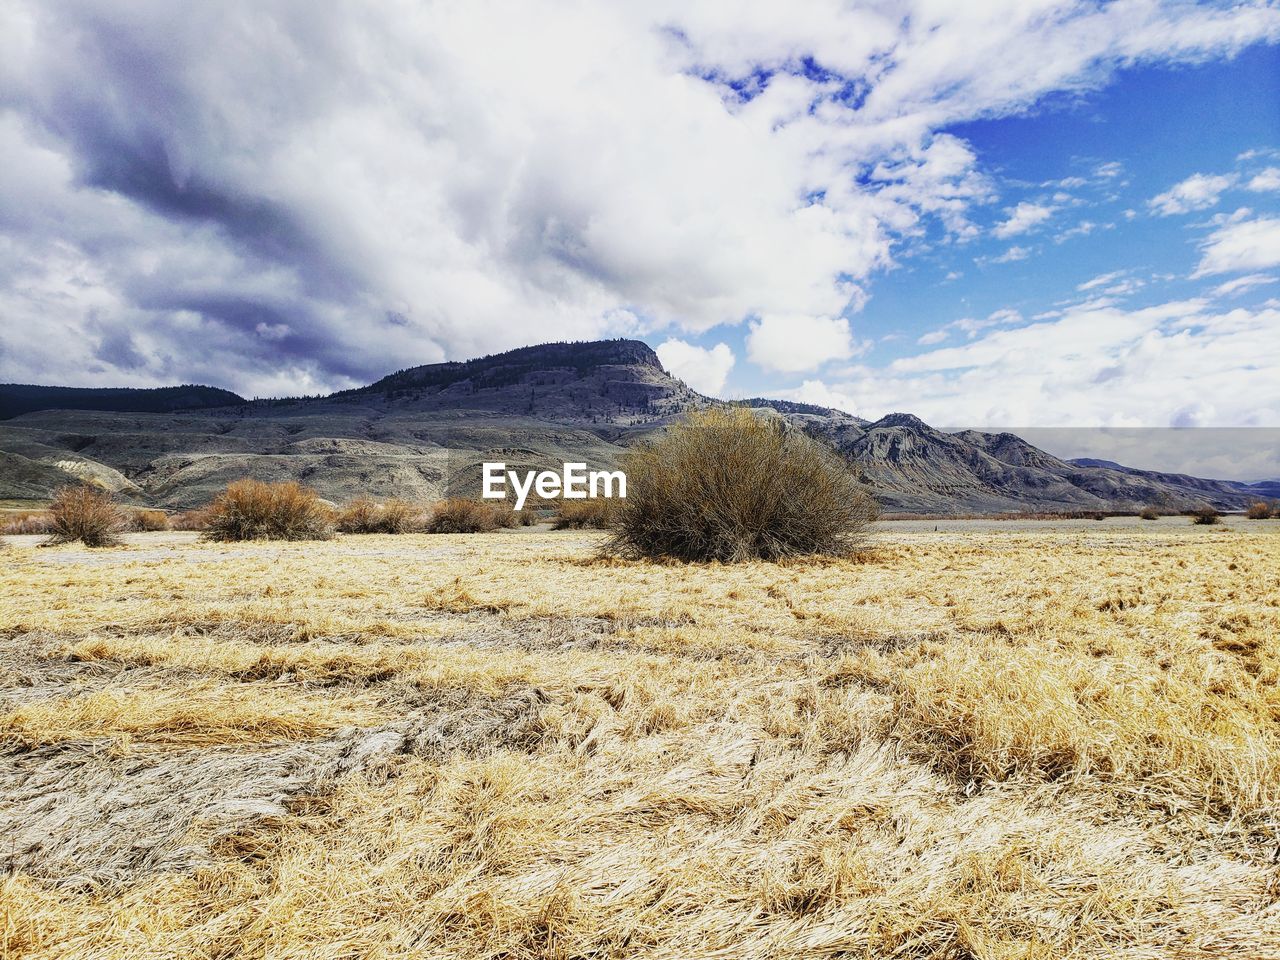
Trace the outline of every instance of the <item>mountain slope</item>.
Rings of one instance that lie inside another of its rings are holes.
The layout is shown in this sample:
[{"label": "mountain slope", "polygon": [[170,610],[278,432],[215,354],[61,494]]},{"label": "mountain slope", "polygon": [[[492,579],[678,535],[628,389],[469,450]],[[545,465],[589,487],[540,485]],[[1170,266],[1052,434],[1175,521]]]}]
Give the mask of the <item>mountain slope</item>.
[{"label": "mountain slope", "polygon": [[191,385],[157,388],[84,388],[21,384],[0,384],[0,421],[31,412],[50,409],[132,412],[171,412],[189,409],[219,407],[246,402],[243,398],[229,391],[207,386]]},{"label": "mountain slope", "polygon": [[[464,362],[433,364],[402,370],[361,388],[326,397],[249,402],[212,388],[173,388],[162,396],[211,401],[225,393],[225,406],[167,412],[47,409],[24,413],[0,424],[0,497],[40,498],[74,477],[90,477],[129,498],[172,508],[204,503],[228,481],[247,475],[273,480],[298,479],[337,501],[363,493],[424,499],[478,492],[481,461],[502,459],[512,468],[551,467],[572,459],[600,467],[615,465],[628,448],[686,411],[721,403],[696,393],[666,372],[652,349],[636,340],[543,344]],[[909,414],[896,413],[872,423],[844,412],[817,406],[756,398],[744,403],[828,443],[845,457],[889,511],[927,513],[1038,510],[1132,510],[1150,504],[1178,510],[1207,503],[1230,510],[1258,497],[1239,484],[1061,460],[1009,433],[943,433]]]}]

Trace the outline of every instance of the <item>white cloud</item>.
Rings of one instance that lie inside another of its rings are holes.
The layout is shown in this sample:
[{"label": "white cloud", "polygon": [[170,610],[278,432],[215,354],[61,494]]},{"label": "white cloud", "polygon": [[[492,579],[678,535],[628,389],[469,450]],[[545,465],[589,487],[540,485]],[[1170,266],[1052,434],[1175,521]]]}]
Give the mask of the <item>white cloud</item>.
[{"label": "white cloud", "polygon": [[[0,242],[0,379],[136,384],[206,379],[251,393],[310,392],[359,382],[405,364],[471,356],[532,341],[661,330],[697,332],[762,316],[752,356],[789,369],[853,351],[845,316],[863,303],[866,283],[933,220],[952,241],[974,237],[970,211],[993,195],[971,146],[945,130],[963,121],[1024,112],[1050,93],[1097,89],[1122,65],[1199,61],[1280,36],[1280,9],[1127,2],[1093,6],[1065,0],[875,6],[816,0],[799,8],[758,0],[737,4],[532,3],[422,4],[405,1],[324,5],[230,0],[224,5],[50,3],[14,0],[0,6],[4,234]],[[795,346],[771,318],[788,316],[819,337],[816,347]],[[765,72],[773,78],[746,98],[733,83]],[[830,79],[803,69],[807,57],[832,73]],[[1104,163],[1094,176],[1117,177],[1119,166]],[[999,262],[1028,254],[1015,246]]]},{"label": "white cloud", "polygon": [[1197,173],[1180,182],[1165,192],[1157,195],[1148,201],[1148,206],[1157,214],[1163,216],[1174,215],[1208,208],[1215,205],[1224,191],[1234,185],[1236,178],[1232,175],[1209,175]]},{"label": "white cloud", "polygon": [[[785,315],[767,315],[752,323],[747,338],[748,357],[755,363],[765,369],[782,372],[796,372],[814,369],[832,359],[849,359],[856,353],[847,319],[840,317],[814,317],[801,314]],[[865,344],[858,347],[865,353]]]},{"label": "white cloud", "polygon": [[1004,239],[1025,233],[1051,218],[1056,208],[1049,206],[1024,201],[1008,212],[1009,218],[998,225],[992,230],[995,236]]},{"label": "white cloud", "polygon": [[670,372],[695,390],[710,396],[721,396],[727,377],[735,362],[734,354],[726,343],[718,343],[710,349],[696,346],[679,339],[672,338],[657,346],[656,352],[664,367]]},{"label": "white cloud", "polygon": [[1030,254],[1030,250],[1025,247],[1015,245],[1011,247],[1002,254],[990,258],[986,258],[983,262],[995,263],[999,264],[1020,261],[1026,259]]},{"label": "white cloud", "polygon": [[1105,273],[1077,285],[1077,291],[1084,292],[1108,285],[1113,283],[1125,275],[1127,271],[1122,270]]},{"label": "white cloud", "polygon": [[1218,298],[1237,295],[1251,289],[1276,282],[1278,278],[1273,276],[1262,274],[1250,274],[1224,282],[1213,289],[1213,295]]},{"label": "white cloud", "polygon": [[1273,335],[1280,321],[1280,303],[1253,309],[1222,309],[1200,298],[1129,311],[1115,305],[1070,307],[1060,317],[1019,327],[991,329],[975,340],[896,360],[885,367],[855,366],[833,382],[813,381],[802,388],[811,396],[824,389],[841,397],[861,415],[872,419],[897,409],[907,409],[936,425],[1015,426],[1068,426],[1273,425],[1280,421],[1280,339]]},{"label": "white cloud", "polygon": [[1235,271],[1255,271],[1280,266],[1280,219],[1263,216],[1246,220],[1239,215],[1246,211],[1239,211],[1208,236],[1202,245],[1202,258],[1192,278]]},{"label": "white cloud", "polygon": [[821,380],[804,380],[799,388],[785,392],[784,398],[839,410],[852,414],[858,414],[854,399],[846,393],[831,388]]},{"label": "white cloud", "polygon": [[1061,232],[1054,236],[1054,243],[1062,243],[1070,239],[1080,236],[1088,236],[1099,226],[1096,222],[1084,220],[1078,223],[1075,227],[1069,228]]},{"label": "white cloud", "polygon": [[1269,167],[1251,178],[1247,185],[1249,190],[1259,192],[1280,191],[1280,167]]},{"label": "white cloud", "polygon": [[958,330],[966,334],[971,339],[983,330],[997,326],[1009,326],[1022,323],[1024,319],[1020,311],[1012,308],[1004,308],[994,311],[984,319],[965,317],[949,323],[942,327],[926,333],[917,339],[919,345],[934,345],[948,339],[951,330]]}]

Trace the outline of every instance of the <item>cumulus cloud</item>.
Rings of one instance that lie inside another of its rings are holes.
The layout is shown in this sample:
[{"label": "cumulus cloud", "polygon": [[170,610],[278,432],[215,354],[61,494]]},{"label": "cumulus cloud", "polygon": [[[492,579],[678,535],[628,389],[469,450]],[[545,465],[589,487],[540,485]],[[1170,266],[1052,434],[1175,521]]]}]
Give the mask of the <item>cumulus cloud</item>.
[{"label": "cumulus cloud", "polygon": [[1249,219],[1249,210],[1239,210],[1209,235],[1202,244],[1202,258],[1192,278],[1229,272],[1265,270],[1280,265],[1280,218],[1261,216]]},{"label": "cumulus cloud", "polygon": [[974,340],[896,360],[883,369],[855,365],[834,381],[814,380],[788,395],[800,399],[824,390],[842,397],[861,416],[875,418],[897,409],[908,409],[935,425],[1096,427],[1101,426],[1208,426],[1273,425],[1280,421],[1280,387],[1273,372],[1280,367],[1280,340],[1273,335],[1280,318],[1280,302],[1251,309],[1224,309],[1205,299],[1192,299],[1132,310],[1113,305],[1083,305],[1067,309],[1060,317],[1013,328],[994,328]]},{"label": "cumulus cloud", "polygon": [[752,343],[780,342],[776,318],[795,316],[818,336],[818,347],[779,351],[789,370],[852,350],[846,317],[862,305],[869,280],[934,221],[950,240],[974,236],[969,209],[993,197],[970,146],[944,130],[961,121],[1025,111],[1048,93],[1096,88],[1120,65],[1220,57],[1280,33],[1280,10],[1256,4],[1226,8],[1155,2],[1082,5],[1066,0],[877,7],[818,0],[799,11],[761,0],[739,4],[631,4],[356,2],[319,8],[299,0],[237,0],[205,5],[95,0],[12,0],[0,7],[0,206],[0,379],[139,385],[200,379],[255,394],[310,392],[360,383],[396,367],[487,352],[539,340],[667,331],[673,336],[760,317]]},{"label": "cumulus cloud", "polygon": [[[856,354],[848,320],[841,317],[815,317],[798,314],[788,315],[767,315],[752,323],[747,338],[748,357],[755,363],[768,370],[793,373],[813,369],[831,360],[847,359]],[[869,346],[863,343],[857,350],[864,352]]]},{"label": "cumulus cloud", "polygon": [[1222,193],[1235,184],[1236,178],[1231,175],[1209,175],[1197,173],[1180,182],[1165,192],[1157,195],[1148,201],[1148,207],[1157,214],[1163,216],[1182,214],[1192,211],[1206,209],[1217,204]]},{"label": "cumulus cloud", "polygon": [[1268,167],[1251,178],[1247,185],[1249,190],[1259,192],[1280,191],[1280,167]]},{"label": "cumulus cloud", "polygon": [[656,352],[664,367],[675,376],[697,391],[712,396],[721,396],[728,375],[735,363],[735,357],[730,347],[724,343],[718,343],[712,348],[702,348],[679,339],[670,338],[658,346]]},{"label": "cumulus cloud", "polygon": [[1008,212],[1010,216],[1006,220],[996,225],[993,231],[994,235],[1003,239],[1028,232],[1052,217],[1055,207],[1024,201]]}]

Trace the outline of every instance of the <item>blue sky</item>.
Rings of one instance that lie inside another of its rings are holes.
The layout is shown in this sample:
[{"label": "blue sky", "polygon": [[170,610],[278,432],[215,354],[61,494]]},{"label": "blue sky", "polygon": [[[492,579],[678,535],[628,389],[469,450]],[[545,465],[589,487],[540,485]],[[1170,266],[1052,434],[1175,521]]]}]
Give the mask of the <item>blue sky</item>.
[{"label": "blue sky", "polygon": [[1070,427],[1280,426],[1280,89],[1280,3],[1161,0],[937,0],[675,2],[520,0],[357,2],[318,8],[305,0],[235,0],[190,6],[159,0],[9,0],[0,18],[0,381],[129,386],[203,382],[253,396],[316,394],[370,382],[391,370],[553,340],[640,336],[692,387],[725,397],[765,394],[834,405],[869,418],[904,409],[938,425]]},{"label": "blue sky", "polygon": [[[1280,48],[1258,45],[1229,60],[1182,66],[1142,66],[1121,70],[1100,90],[1049,99],[1024,115],[977,120],[942,129],[970,144],[992,195],[970,213],[980,232],[967,241],[949,240],[935,223],[922,238],[905,243],[894,267],[875,273],[867,282],[869,297],[863,309],[847,312],[859,353],[856,364],[832,360],[805,377],[826,384],[932,350],[974,343],[984,332],[1030,326],[1060,316],[1065,307],[1106,300],[1130,310],[1197,298],[1207,299],[1210,309],[1265,308],[1279,296],[1280,270],[1241,269],[1192,278],[1202,258],[1201,242],[1214,231],[1215,218],[1246,208],[1261,216],[1280,213],[1280,192],[1265,173],[1280,166]],[[735,361],[720,392],[725,396],[784,395],[823,401],[823,388],[797,389],[794,376]],[[1152,205],[1153,199],[1197,174],[1231,180],[1184,210]],[[718,328],[686,341],[705,348],[724,342],[738,358],[747,356],[747,328]],[[890,396],[844,402],[866,416],[879,416],[897,403],[912,408],[910,397]],[[1019,204],[1045,218],[1015,233],[1008,223]],[[1127,425],[1160,426],[1193,425],[1194,421],[1144,420],[1139,416]],[[939,423],[950,424],[945,411],[929,411]],[[839,403],[840,390],[833,386],[827,402]],[[1245,277],[1235,290],[1215,292]],[[649,335],[655,347],[665,338]]]}]

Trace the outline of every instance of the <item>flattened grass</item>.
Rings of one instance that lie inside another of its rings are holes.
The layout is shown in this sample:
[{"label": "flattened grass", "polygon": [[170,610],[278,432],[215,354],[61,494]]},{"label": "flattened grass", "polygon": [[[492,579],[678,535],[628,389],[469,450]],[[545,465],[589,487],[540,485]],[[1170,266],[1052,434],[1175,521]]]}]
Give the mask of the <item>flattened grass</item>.
[{"label": "flattened grass", "polygon": [[[85,893],[21,874],[0,883],[3,948],[18,956],[267,955],[283,957],[814,956],[993,957],[1264,956],[1280,938],[1275,909],[1280,695],[1280,539],[1270,524],[1228,524],[1223,530],[1134,522],[1031,530],[877,534],[877,550],[858,559],[696,566],[593,560],[599,534],[362,537],[322,544],[186,545],[159,559],[139,544],[111,552],[109,565],[33,550],[0,571],[0,653],[43,658],[22,675],[79,687],[6,707],[24,713],[20,734],[36,744],[103,730],[162,749],[196,743],[232,747],[407,719],[442,697],[499,698],[514,687],[539,690],[536,741],[473,728],[467,711],[429,729],[444,749],[350,776],[330,795],[296,799],[288,818],[229,839],[197,873],[141,875],[123,885]],[[448,751],[450,738],[495,737],[491,751]],[[142,683],[154,699],[126,701]]]}]

